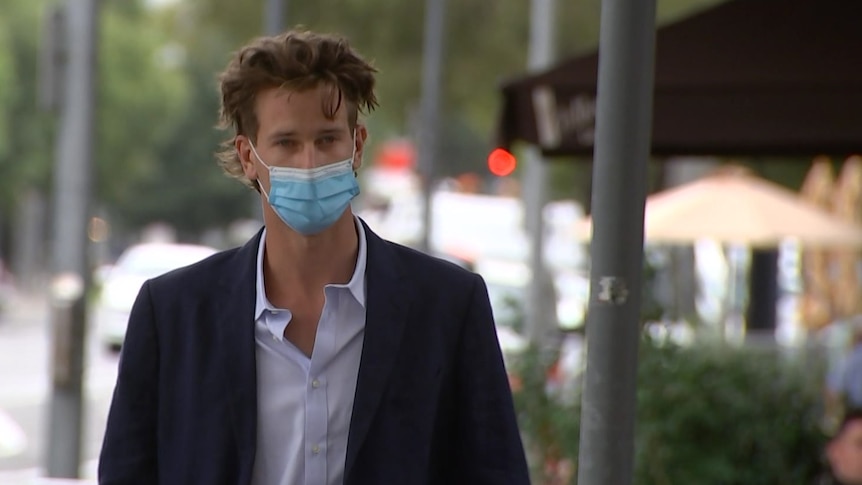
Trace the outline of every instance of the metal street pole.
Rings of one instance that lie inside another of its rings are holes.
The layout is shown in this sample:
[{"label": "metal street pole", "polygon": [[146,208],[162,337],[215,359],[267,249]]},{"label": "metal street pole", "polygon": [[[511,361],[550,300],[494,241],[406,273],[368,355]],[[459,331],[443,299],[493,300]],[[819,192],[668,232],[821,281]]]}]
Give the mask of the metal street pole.
[{"label": "metal street pole", "polygon": [[284,29],[284,18],[287,0],[265,0],[263,15],[264,34],[268,35],[279,35]]},{"label": "metal street pole", "polygon": [[640,317],[647,162],[650,151],[654,74],[655,0],[602,0],[598,76],[597,120],[592,199],[592,218],[593,222],[591,292],[587,330],[587,362],[581,419],[580,451],[577,484],[582,485],[631,485],[633,476],[637,357],[640,334]]},{"label": "metal street pole", "polygon": [[[546,282],[550,277],[544,263],[544,232],[543,209],[548,199],[547,166],[538,147],[530,146],[524,148],[525,169],[523,179],[524,216],[526,229],[529,234],[531,279],[525,307],[525,314],[530,341],[542,348],[547,340],[549,334],[556,322],[555,301],[553,291],[553,284],[547,286]],[[528,54],[528,70],[534,72],[549,68],[554,57],[555,18],[556,0],[532,0],[530,16],[530,38]]]},{"label": "metal street pole", "polygon": [[53,279],[51,287],[52,361],[52,383],[45,469],[49,477],[78,478],[81,459],[84,364],[86,325],[86,290],[89,285],[88,244],[87,231],[94,131],[97,21],[98,0],[76,0],[68,2],[65,10],[67,62],[65,72],[65,87],[57,146],[54,185]]},{"label": "metal street pole", "polygon": [[442,63],[444,49],[445,21],[445,0],[426,0],[421,87],[420,120],[418,138],[418,166],[422,184],[423,206],[423,222],[420,249],[430,253],[433,215],[432,204],[432,192],[434,183],[436,159],[438,155],[438,141]]}]

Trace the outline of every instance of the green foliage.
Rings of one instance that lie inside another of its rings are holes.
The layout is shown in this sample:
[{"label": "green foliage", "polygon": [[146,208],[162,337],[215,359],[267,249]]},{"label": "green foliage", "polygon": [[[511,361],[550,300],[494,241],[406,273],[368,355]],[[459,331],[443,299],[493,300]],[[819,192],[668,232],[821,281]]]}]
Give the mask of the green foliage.
[{"label": "green foliage", "polygon": [[96,177],[98,181],[97,200],[124,215],[127,209],[137,207],[143,197],[152,197],[152,193],[142,193],[134,188],[139,182],[159,174],[168,162],[161,158],[157,148],[171,138],[175,119],[182,114],[189,89],[183,72],[170,66],[160,55],[167,46],[166,36],[151,22],[147,22],[146,12],[114,7],[115,3],[109,3],[101,12],[101,40],[99,54],[99,81]]},{"label": "green foliage", "polygon": [[12,42],[11,30],[7,25],[3,25],[9,22],[0,18],[0,157],[7,156],[10,148],[11,135],[9,127],[10,118],[6,113],[11,109],[11,105],[15,96],[14,72],[14,65],[11,46]]},{"label": "green foliage", "polygon": [[579,406],[563,404],[548,390],[547,377],[557,355],[541,352],[531,346],[522,354],[511,360],[510,369],[514,369],[517,384],[513,386],[515,407],[518,415],[519,425],[527,452],[534,483],[540,484],[544,483],[544,467],[546,463],[564,459],[576,460],[578,454],[580,410]]},{"label": "green foliage", "polygon": [[[801,485],[809,483],[817,473],[822,442],[819,424],[818,386],[811,375],[819,375],[817,367],[762,349],[700,344],[689,348],[646,340],[641,348],[638,372],[638,398],[635,477],[636,485],[678,485],[696,483],[700,485]],[[568,406],[544,394],[543,364],[533,351],[522,359],[518,368],[524,386],[516,400],[523,430],[529,442],[577,461],[580,412],[578,404]]]},{"label": "green foliage", "polygon": [[50,116],[39,110],[37,92],[38,55],[38,36],[41,30],[41,14],[46,3],[44,0],[13,0],[5,3],[0,18],[0,220],[7,219],[18,200],[29,187],[47,188],[50,182],[49,169],[53,154],[53,130]]},{"label": "green foliage", "polygon": [[[147,58],[157,61],[149,67],[159,73],[159,84],[150,87],[152,93],[144,99],[155,99],[147,108],[150,115],[140,122],[151,124],[138,130],[124,127],[129,137],[141,132],[150,138],[145,153],[149,158],[148,163],[138,163],[135,176],[123,179],[127,185],[117,192],[109,206],[117,221],[128,231],[156,221],[165,222],[177,228],[181,239],[193,239],[207,229],[225,226],[236,219],[249,217],[253,211],[251,192],[235,181],[223,175],[213,155],[225,134],[216,130],[218,107],[215,74],[222,66],[222,54],[209,49],[197,51],[198,44],[183,45],[177,42],[166,42],[167,34],[162,32],[162,41],[149,50]],[[219,44],[219,37],[215,33],[203,32],[198,41],[205,45]],[[166,22],[162,29],[166,31],[171,23]],[[121,164],[121,168],[129,170],[130,166]],[[130,105],[122,102],[118,107]]]},{"label": "green foliage", "polygon": [[638,474],[643,483],[758,484],[807,484],[817,471],[820,446],[819,415],[816,387],[810,377],[812,371],[771,351],[760,349],[702,345],[694,348],[664,347],[646,347],[640,368],[639,421],[640,419]]},{"label": "green foliage", "polygon": [[[161,220],[176,224],[183,233],[197,233],[210,227],[223,226],[241,214],[245,216],[251,212],[246,191],[223,179],[212,155],[218,141],[212,128],[217,107],[212,73],[207,71],[204,79],[175,56],[177,47],[154,12],[143,7],[140,1],[102,2],[99,19],[96,137],[93,170],[94,182],[93,207],[106,208],[117,229],[132,231],[148,223]],[[17,202],[27,190],[37,188],[50,199],[56,140],[56,113],[41,112],[38,101],[39,67],[43,18],[48,2],[41,0],[9,0],[0,19],[0,224],[6,225],[13,219]],[[192,202],[206,197],[212,198],[200,211]],[[188,144],[197,151],[193,157],[186,157]],[[205,104],[196,94],[204,92]],[[206,143],[194,143],[204,137]]]}]

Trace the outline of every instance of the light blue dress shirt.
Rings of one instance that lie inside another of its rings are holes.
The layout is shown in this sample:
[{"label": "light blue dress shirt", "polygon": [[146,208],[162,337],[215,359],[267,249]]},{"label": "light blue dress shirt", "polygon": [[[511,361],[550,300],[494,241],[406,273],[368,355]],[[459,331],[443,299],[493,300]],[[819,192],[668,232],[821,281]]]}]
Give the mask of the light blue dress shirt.
[{"label": "light blue dress shirt", "polygon": [[857,344],[838,366],[834,367],[827,376],[826,384],[830,391],[844,394],[847,404],[854,408],[862,407],[862,344]]},{"label": "light blue dress shirt", "polygon": [[266,231],[262,234],[257,260],[255,324],[258,406],[256,456],[251,485],[334,485],[343,483],[347,442],[365,328],[365,276],[367,248],[364,230],[360,222],[355,219],[359,241],[358,255],[353,276],[347,284],[330,284],[325,287],[325,300],[311,357],[307,356],[282,336],[292,317],[289,309],[274,308],[265,294],[263,265]]}]

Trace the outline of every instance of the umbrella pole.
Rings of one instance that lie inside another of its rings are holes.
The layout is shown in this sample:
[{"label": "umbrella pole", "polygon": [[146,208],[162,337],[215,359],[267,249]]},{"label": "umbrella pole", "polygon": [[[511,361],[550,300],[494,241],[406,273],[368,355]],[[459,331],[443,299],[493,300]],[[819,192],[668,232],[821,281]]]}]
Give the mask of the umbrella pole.
[{"label": "umbrella pole", "polygon": [[778,259],[778,249],[773,248],[767,249],[752,248],[749,278],[749,298],[746,319],[746,341],[750,343],[758,343],[769,344],[774,343],[776,326],[778,293],[778,273],[777,269]]},{"label": "umbrella pole", "polygon": [[587,328],[587,361],[581,419],[580,451],[577,484],[582,485],[630,485],[633,478],[637,356],[641,330],[640,318],[647,163],[650,150],[655,32],[655,0],[602,0],[595,156],[593,176],[592,206],[593,220],[591,291]]}]

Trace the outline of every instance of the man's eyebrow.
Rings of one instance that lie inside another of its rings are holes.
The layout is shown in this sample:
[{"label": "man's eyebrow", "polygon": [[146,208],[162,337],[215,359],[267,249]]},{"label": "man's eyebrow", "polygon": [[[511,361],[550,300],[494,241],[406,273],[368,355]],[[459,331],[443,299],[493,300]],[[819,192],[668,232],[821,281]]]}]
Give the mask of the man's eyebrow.
[{"label": "man's eyebrow", "polygon": [[[296,130],[281,130],[271,133],[267,138],[271,140],[275,140],[285,138],[291,138],[299,136]],[[344,130],[339,127],[330,127],[321,129],[317,132],[317,136],[332,135],[338,135],[343,134]]]},{"label": "man's eyebrow", "polygon": [[277,131],[269,135],[267,139],[274,140],[284,138],[289,138],[297,136],[297,131],[285,130],[287,131]]},{"label": "man's eyebrow", "polygon": [[329,127],[331,128],[325,128],[318,131],[318,135],[336,135],[344,133],[342,128],[333,127]]}]

